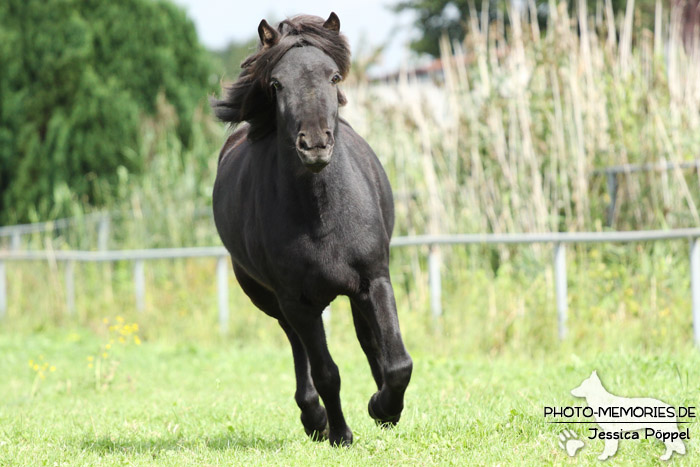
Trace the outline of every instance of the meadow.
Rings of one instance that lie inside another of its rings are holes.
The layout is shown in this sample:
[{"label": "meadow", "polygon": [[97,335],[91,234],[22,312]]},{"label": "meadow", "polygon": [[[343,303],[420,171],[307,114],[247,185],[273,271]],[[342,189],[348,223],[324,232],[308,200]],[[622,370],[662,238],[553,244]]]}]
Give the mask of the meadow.
[{"label": "meadow", "polygon": [[[295,403],[291,353],[278,325],[255,309],[230,277],[231,328],[225,337],[217,329],[214,260],[153,261],[146,264],[146,307],[141,314],[135,310],[131,264],[76,265],[76,312],[69,315],[65,305],[63,265],[52,262],[7,263],[8,310],[0,329],[0,465],[287,465],[452,464],[503,465],[596,464],[604,441],[584,439],[586,446],[572,459],[558,445],[558,434],[566,427],[585,437],[588,425],[552,425],[543,417],[543,406],[584,405],[568,392],[596,369],[610,393],[654,397],[675,405],[696,405],[700,388],[700,355],[693,345],[687,242],[581,246],[568,249],[569,336],[558,340],[550,246],[441,247],[444,315],[436,320],[430,316],[425,247],[393,249],[391,270],[405,342],[416,363],[401,423],[391,431],[375,427],[365,410],[374,386],[353,330],[346,300],[333,302],[328,341],[343,378],[342,400],[356,443],[348,450],[306,440]],[[440,84],[417,83],[407,73],[395,84],[348,83],[345,117],[373,146],[386,168],[395,191],[398,217],[395,234],[628,230],[697,226],[700,195],[697,170],[621,174],[612,225],[607,225],[607,181],[594,170],[617,164],[693,160],[700,145],[700,61],[684,52],[669,11],[658,10],[654,31],[634,29],[634,18],[582,13],[570,18],[565,7],[556,9],[546,32],[525,21],[480,28],[472,17],[464,43],[442,43],[445,78]],[[226,133],[203,108],[193,119],[192,143],[185,147],[175,136],[176,120],[166,102],[160,102],[158,117],[144,122],[140,154],[147,164],[144,177],[119,171],[119,183],[106,194],[113,217],[110,249],[220,244],[207,213],[218,147]],[[23,240],[23,247],[37,249],[94,249],[96,231],[86,222]],[[658,441],[623,441],[611,465],[656,465],[664,447]],[[672,458],[676,465],[697,465],[697,422],[692,419],[686,455]],[[75,216],[91,211],[69,191],[56,194]]]},{"label": "meadow", "polygon": [[[298,420],[298,410],[293,400],[294,382],[291,355],[278,328],[264,321],[248,328],[249,333],[261,332],[264,338],[191,340],[176,337],[151,339],[149,325],[139,325],[135,332],[130,318],[123,320],[117,332],[109,330],[124,318],[120,316],[83,325],[66,324],[59,329],[19,333],[3,333],[0,339],[0,360],[5,376],[0,383],[0,465],[465,465],[509,465],[596,464],[604,441],[586,439],[588,425],[549,424],[543,415],[544,406],[583,406],[583,402],[568,393],[596,368],[610,392],[622,395],[652,396],[676,405],[697,405],[700,360],[696,351],[690,347],[673,351],[618,345],[603,351],[595,346],[580,348],[574,340],[549,351],[473,353],[445,350],[441,337],[412,329],[408,313],[404,315],[404,331],[416,365],[401,422],[393,431],[376,427],[366,412],[367,401],[374,389],[368,368],[346,315],[335,311],[329,346],[340,368],[343,385],[341,393],[348,421],[356,436],[353,447],[337,449],[308,440]],[[621,441],[619,452],[610,462],[616,465],[653,465],[664,451],[660,441]],[[587,445],[572,459],[557,445],[558,435],[565,426],[576,431]],[[673,458],[674,465],[697,464],[696,419],[691,419],[687,455]],[[130,326],[125,345],[118,342],[123,325]],[[239,313],[253,317],[258,313],[248,307]],[[136,345],[134,336],[142,336]]]},{"label": "meadow", "polygon": [[[435,321],[414,287],[402,288],[400,262],[393,268],[403,333],[416,365],[402,420],[394,430],[378,429],[365,410],[374,388],[369,369],[354,335],[349,307],[344,298],[334,301],[327,327],[330,349],[341,371],[343,404],[356,441],[350,449],[338,449],[308,441],[298,420],[291,353],[278,325],[253,307],[231,280],[231,326],[227,336],[218,334],[213,261],[159,262],[148,264],[146,311],[135,312],[128,265],[78,267],[77,314],[67,315],[58,286],[50,293],[30,293],[58,280],[46,264],[12,266],[10,303],[14,303],[0,333],[0,364],[6,377],[0,381],[0,465],[388,465],[595,464],[604,441],[583,439],[587,446],[572,459],[558,446],[558,434],[566,427],[588,437],[588,424],[550,424],[543,414],[544,406],[585,406],[568,392],[596,369],[609,391],[619,395],[655,397],[677,406],[697,405],[700,355],[693,346],[685,258],[674,258],[662,252],[649,257],[633,247],[588,251],[589,262],[570,267],[570,334],[564,342],[558,341],[550,266],[532,263],[530,269],[505,269],[496,277],[479,268],[448,275],[443,317]],[[653,465],[664,450],[660,441],[623,441],[612,464]],[[674,465],[697,464],[696,420],[686,418],[691,435],[686,456],[673,458]],[[633,258],[614,268],[607,265],[610,255],[626,252]]]}]

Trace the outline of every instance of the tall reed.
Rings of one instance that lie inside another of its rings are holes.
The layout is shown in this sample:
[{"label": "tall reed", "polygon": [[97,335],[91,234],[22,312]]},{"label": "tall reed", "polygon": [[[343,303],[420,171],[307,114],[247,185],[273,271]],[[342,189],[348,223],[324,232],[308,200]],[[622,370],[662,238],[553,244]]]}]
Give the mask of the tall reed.
[{"label": "tall reed", "polygon": [[[609,200],[605,176],[595,170],[622,164],[695,160],[700,154],[700,49],[689,55],[683,48],[676,11],[667,11],[658,1],[655,31],[633,28],[634,9],[628,7],[626,15],[613,19],[608,1],[598,9],[607,11],[608,15],[589,15],[583,1],[575,18],[570,17],[565,3],[550,3],[551,14],[545,31],[512,10],[510,24],[480,22],[474,17],[465,19],[469,29],[462,43],[441,42],[444,75],[438,84],[417,81],[410,73],[404,73],[397,85],[361,85],[349,90],[350,104],[345,114],[371,142],[389,170],[397,195],[409,201],[399,212],[398,233],[455,232],[529,232],[599,230],[605,225]],[[677,169],[667,172],[657,171],[621,174],[613,228],[623,230],[696,226],[699,222],[698,172]]]}]

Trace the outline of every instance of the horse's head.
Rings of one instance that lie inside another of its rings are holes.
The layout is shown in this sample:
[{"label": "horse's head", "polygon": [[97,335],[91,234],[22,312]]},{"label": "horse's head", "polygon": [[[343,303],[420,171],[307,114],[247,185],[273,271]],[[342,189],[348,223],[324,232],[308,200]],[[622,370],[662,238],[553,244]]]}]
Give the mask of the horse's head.
[{"label": "horse's head", "polygon": [[[319,173],[331,160],[334,148],[339,106],[346,101],[337,86],[342,79],[341,68],[325,51],[314,45],[302,41],[285,52],[270,72],[267,83],[273,96],[276,107],[276,125],[283,138],[295,147],[298,156],[305,167],[313,173]],[[281,34],[285,34],[287,29],[294,27],[294,23],[284,22],[280,24],[279,31],[272,28],[263,20],[258,28],[262,47],[273,47]],[[334,12],[321,26],[331,34],[338,34],[340,23]]]},{"label": "horse's head", "polygon": [[340,23],[336,14],[332,12],[327,20],[315,16],[301,15],[282,21],[276,29],[263,20],[258,27],[260,43],[258,50],[241,64],[242,70],[238,78],[226,91],[224,99],[212,99],[212,105],[218,118],[235,126],[244,121],[249,123],[247,134],[249,140],[258,140],[266,136],[276,129],[283,137],[282,143],[295,147],[302,164],[316,174],[330,162],[333,152],[339,105],[345,104],[345,98],[337,85],[348,72],[350,65],[350,51],[345,37],[339,32]]}]

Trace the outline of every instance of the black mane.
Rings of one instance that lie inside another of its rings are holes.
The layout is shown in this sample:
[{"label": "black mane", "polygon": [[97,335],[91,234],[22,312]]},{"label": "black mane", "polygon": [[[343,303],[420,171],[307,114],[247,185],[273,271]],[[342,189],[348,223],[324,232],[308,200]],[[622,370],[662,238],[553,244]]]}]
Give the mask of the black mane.
[{"label": "black mane", "polygon": [[[299,15],[281,22],[277,28],[281,36],[276,45],[266,46],[261,43],[258,51],[246,59],[241,65],[242,71],[238,79],[227,88],[223,99],[212,99],[211,103],[215,114],[221,121],[228,122],[235,126],[245,121],[249,123],[248,138],[252,140],[259,139],[275,129],[275,117],[274,96],[269,85],[270,75],[273,69],[286,52],[294,47],[313,46],[323,51],[336,63],[342,76],[346,76],[350,67],[350,50],[345,36],[340,33],[324,27],[324,19],[309,15]],[[346,104],[345,97],[338,89],[338,98],[340,105]]]}]

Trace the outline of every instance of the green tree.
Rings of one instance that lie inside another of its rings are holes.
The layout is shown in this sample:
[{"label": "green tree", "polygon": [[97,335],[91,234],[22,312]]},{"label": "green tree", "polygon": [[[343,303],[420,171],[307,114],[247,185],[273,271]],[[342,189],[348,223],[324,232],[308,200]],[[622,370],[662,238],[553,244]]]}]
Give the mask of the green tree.
[{"label": "green tree", "polygon": [[214,58],[216,74],[225,81],[233,81],[237,78],[241,71],[240,65],[246,58],[256,52],[259,41],[256,35],[255,37],[243,42],[236,41],[230,42],[223,50],[211,52]]},{"label": "green tree", "polygon": [[123,0],[108,2],[97,0],[7,0],[0,3],[0,222],[26,221],[32,216],[48,217],[62,214],[62,201],[72,198],[98,206],[107,199],[119,167],[138,174],[143,164],[138,155],[140,127],[143,118],[155,115],[157,95],[162,94],[177,111],[179,138],[187,145],[190,137],[192,114],[211,89],[211,62],[199,43],[193,25],[183,11],[166,1],[150,0]]}]

